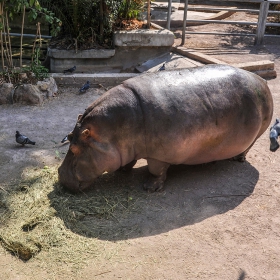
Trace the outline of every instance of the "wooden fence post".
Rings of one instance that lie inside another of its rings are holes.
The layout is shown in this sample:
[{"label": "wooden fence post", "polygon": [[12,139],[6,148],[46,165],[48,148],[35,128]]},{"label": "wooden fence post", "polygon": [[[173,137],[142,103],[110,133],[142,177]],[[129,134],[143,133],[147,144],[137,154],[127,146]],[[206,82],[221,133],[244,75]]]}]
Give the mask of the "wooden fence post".
[{"label": "wooden fence post", "polygon": [[263,42],[266,25],[267,18],[269,7],[269,2],[265,0],[261,3],[259,13],[257,29],[255,41],[255,45],[261,45]]}]

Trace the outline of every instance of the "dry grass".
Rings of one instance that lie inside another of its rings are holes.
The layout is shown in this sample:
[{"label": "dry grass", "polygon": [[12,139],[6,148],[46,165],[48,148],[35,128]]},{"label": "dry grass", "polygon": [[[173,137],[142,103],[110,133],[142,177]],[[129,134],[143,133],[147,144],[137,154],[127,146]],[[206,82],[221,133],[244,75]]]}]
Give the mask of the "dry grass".
[{"label": "dry grass", "polygon": [[[98,257],[103,254],[104,244],[105,240],[98,239],[98,235],[107,220],[117,220],[117,217],[125,217],[129,212],[138,210],[135,203],[134,191],[123,186],[123,182],[119,181],[115,184],[110,177],[115,175],[105,175],[105,183],[107,177],[112,186],[106,187],[105,191],[101,191],[95,190],[90,193],[77,195],[73,195],[63,190],[59,185],[57,181],[57,167],[52,168],[46,167],[44,169],[36,170],[29,170],[25,172],[29,177],[15,186],[11,186],[9,191],[2,191],[0,199],[1,203],[0,208],[4,209],[0,219],[0,238],[2,246],[7,250],[24,261],[31,259],[36,259],[51,266],[51,264],[64,263],[70,264],[74,267],[78,267],[86,262],[89,258]],[[93,217],[97,223],[91,223]],[[115,186],[119,184],[119,188]]]}]

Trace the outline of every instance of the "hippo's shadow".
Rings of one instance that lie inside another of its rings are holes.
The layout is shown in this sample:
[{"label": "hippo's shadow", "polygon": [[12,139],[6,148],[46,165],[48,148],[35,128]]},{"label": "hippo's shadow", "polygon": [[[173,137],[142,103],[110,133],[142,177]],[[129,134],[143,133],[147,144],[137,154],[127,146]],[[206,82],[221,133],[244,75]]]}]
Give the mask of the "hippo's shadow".
[{"label": "hippo's shadow", "polygon": [[[121,240],[159,234],[174,229],[199,222],[216,215],[221,214],[233,209],[252,193],[259,177],[258,171],[247,162],[241,163],[227,160],[214,163],[194,166],[179,165],[170,167],[163,192],[148,194],[141,188],[148,175],[147,167],[134,168],[132,172],[128,174],[118,172],[101,176],[96,182],[94,188],[86,193],[75,195],[70,194],[61,189],[59,185],[49,195],[52,205],[56,210],[59,217],[64,220],[66,226],[75,233],[85,236],[108,240]],[[62,200],[57,201],[58,193]]]}]

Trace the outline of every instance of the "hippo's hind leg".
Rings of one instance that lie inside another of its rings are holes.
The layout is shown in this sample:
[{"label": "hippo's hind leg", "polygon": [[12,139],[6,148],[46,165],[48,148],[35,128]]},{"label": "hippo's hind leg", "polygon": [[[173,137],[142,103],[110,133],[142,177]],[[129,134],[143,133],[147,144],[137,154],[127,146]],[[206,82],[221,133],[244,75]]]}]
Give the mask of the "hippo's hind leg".
[{"label": "hippo's hind leg", "polygon": [[246,155],[252,146],[254,145],[255,141],[245,150],[245,151],[238,155],[232,158],[232,160],[238,161],[240,162],[244,162],[246,159]]},{"label": "hippo's hind leg", "polygon": [[248,154],[244,152],[232,158],[231,159],[235,161],[244,162],[246,159],[246,154]]},{"label": "hippo's hind leg", "polygon": [[165,178],[166,180],[166,174],[168,167],[169,169],[170,164],[154,159],[147,158],[148,167],[149,171],[151,174],[149,178],[145,184],[144,185],[144,189],[148,191],[149,192],[159,191],[163,189]]},{"label": "hippo's hind leg", "polygon": [[121,167],[117,170],[125,172],[130,172],[135,164],[136,164],[137,160],[134,160],[124,166]]}]

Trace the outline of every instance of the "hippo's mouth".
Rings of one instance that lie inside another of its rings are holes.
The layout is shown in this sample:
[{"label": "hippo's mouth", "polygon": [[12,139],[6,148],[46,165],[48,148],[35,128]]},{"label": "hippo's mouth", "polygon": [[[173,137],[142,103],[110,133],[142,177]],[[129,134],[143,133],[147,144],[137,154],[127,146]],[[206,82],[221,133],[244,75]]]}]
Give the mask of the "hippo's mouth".
[{"label": "hippo's mouth", "polygon": [[59,176],[59,181],[60,183],[63,187],[71,192],[76,193],[81,192],[87,189],[91,186],[92,186],[93,182],[92,180],[90,181],[86,181],[78,180],[78,178],[71,173],[67,172],[68,173],[62,172],[64,171],[60,166],[58,170]]}]

